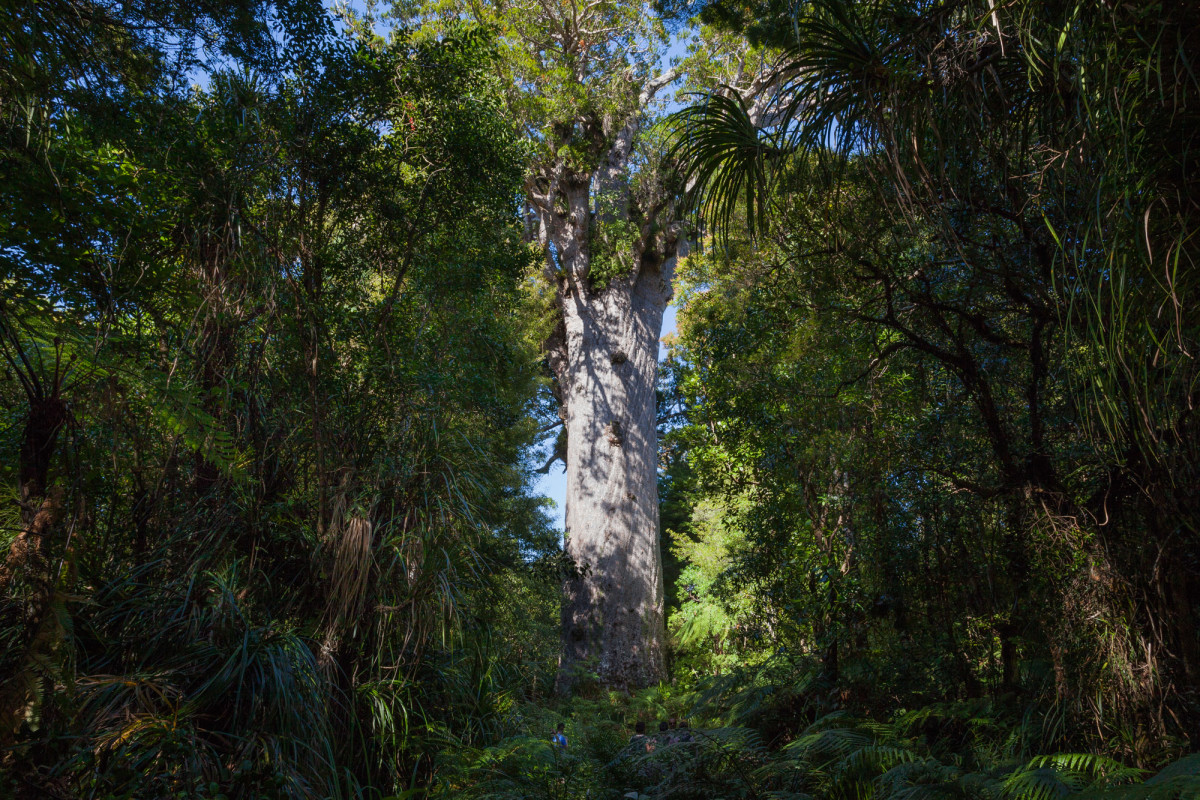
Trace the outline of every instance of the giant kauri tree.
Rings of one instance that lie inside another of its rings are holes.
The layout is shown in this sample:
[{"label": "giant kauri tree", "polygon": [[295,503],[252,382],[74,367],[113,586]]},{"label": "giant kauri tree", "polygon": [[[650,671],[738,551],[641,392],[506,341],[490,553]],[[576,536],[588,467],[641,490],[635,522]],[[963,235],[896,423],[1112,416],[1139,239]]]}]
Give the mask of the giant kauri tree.
[{"label": "giant kauri tree", "polygon": [[659,547],[656,414],[657,348],[682,229],[674,219],[672,173],[644,142],[651,106],[676,75],[660,65],[668,38],[649,8],[603,0],[590,2],[496,4],[492,7],[437,5],[425,9],[425,21],[431,26],[466,15],[498,30],[509,110],[524,128],[532,150],[525,181],[529,237],[541,253],[553,320],[544,346],[565,435],[558,440],[567,467],[566,551],[573,565],[564,585],[562,686],[571,685],[574,666],[587,664],[607,685],[640,686],[655,682],[663,675],[663,594]]}]

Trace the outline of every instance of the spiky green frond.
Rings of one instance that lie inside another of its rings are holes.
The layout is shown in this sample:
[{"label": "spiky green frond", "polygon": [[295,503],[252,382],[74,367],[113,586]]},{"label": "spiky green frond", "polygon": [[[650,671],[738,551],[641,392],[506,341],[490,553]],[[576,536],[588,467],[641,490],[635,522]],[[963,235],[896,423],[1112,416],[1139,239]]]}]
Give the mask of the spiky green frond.
[{"label": "spiky green frond", "polygon": [[738,208],[742,209],[751,232],[760,229],[765,221],[772,163],[787,153],[767,133],[755,125],[744,103],[733,89],[706,95],[699,103],[675,113],[667,121],[676,138],[669,155],[684,165],[684,181],[688,188],[685,200],[686,204],[701,211],[704,218],[722,231],[727,230]]}]

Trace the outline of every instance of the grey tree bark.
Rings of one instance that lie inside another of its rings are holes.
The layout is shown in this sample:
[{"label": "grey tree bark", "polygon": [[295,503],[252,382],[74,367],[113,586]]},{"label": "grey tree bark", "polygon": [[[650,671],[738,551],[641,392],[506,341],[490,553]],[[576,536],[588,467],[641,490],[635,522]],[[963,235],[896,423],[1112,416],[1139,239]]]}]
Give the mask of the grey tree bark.
[{"label": "grey tree bark", "polygon": [[[560,692],[572,686],[577,664],[594,670],[605,685],[630,688],[656,683],[664,673],[663,584],[660,553],[657,481],[656,385],[658,345],[679,243],[679,226],[669,219],[673,204],[665,192],[640,192],[636,200],[629,188],[629,162],[643,107],[674,75],[668,74],[651,81],[642,91],[637,112],[619,129],[599,138],[607,144],[593,172],[576,172],[561,159],[544,167],[527,185],[539,240],[545,252],[547,277],[553,281],[561,319],[547,346],[567,434],[566,551],[578,570],[565,580],[562,614],[563,649],[559,681]],[[625,233],[616,244],[625,268],[608,282],[592,280],[592,254],[600,227]]]}]

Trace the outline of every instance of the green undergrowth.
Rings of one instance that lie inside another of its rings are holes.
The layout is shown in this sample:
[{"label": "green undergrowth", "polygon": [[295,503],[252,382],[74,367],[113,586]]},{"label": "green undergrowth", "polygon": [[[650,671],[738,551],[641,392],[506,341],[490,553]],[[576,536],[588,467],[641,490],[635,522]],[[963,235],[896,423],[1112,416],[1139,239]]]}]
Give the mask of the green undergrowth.
[{"label": "green undergrowth", "polygon": [[[781,800],[923,800],[927,798],[978,798],[982,800],[1050,800],[1073,798],[1181,800],[1200,797],[1200,755],[1164,750],[1156,763],[1134,766],[1098,752],[1075,752],[1047,748],[1057,737],[1054,709],[1024,705],[1014,696],[954,701],[872,715],[839,702],[840,690],[813,679],[769,686],[744,673],[719,677],[692,691],[678,692],[665,684],[633,694],[596,691],[552,703],[520,705],[509,720],[512,734],[489,746],[448,750],[430,797],[502,800],[711,800],[741,798]],[[655,733],[661,720],[688,719],[690,740]],[[646,722],[652,751],[629,739],[638,720]],[[564,722],[570,746],[565,752],[549,743],[557,723]]]}]

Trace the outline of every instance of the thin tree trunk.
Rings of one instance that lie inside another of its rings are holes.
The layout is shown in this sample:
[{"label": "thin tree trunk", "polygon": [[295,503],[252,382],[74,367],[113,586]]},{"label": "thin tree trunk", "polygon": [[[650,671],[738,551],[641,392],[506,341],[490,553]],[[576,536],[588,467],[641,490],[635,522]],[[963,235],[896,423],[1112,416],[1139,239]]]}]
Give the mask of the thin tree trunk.
[{"label": "thin tree trunk", "polygon": [[62,512],[64,494],[61,486],[49,487],[49,470],[59,434],[68,419],[67,406],[58,394],[58,373],[49,397],[30,397],[30,410],[19,455],[18,473],[22,512],[23,530],[12,543],[4,563],[0,568],[0,597],[7,601],[17,574],[23,574],[30,586],[29,596],[20,600],[22,633],[15,645],[21,655],[11,660],[13,672],[0,676],[0,751],[11,747],[35,693],[37,678],[33,670],[35,660],[46,655],[56,642],[58,627],[51,610],[56,580],[51,569],[51,540]]},{"label": "thin tree trunk", "polygon": [[[12,545],[15,551],[20,540],[26,543],[20,565],[31,577],[34,589],[24,608],[24,627],[19,645],[22,654],[14,663],[14,671],[0,677],[0,750],[11,748],[29,707],[35,697],[38,679],[34,662],[52,650],[58,639],[59,627],[51,608],[55,591],[54,577],[51,573],[47,545],[49,537],[61,517],[64,491],[56,485],[48,493],[30,524]],[[9,561],[5,566],[4,585],[6,591],[12,578],[13,559],[11,551]]]},{"label": "thin tree trunk", "polygon": [[30,398],[30,408],[19,453],[18,470],[19,496],[21,501],[23,530],[12,542],[4,564],[0,566],[0,594],[6,594],[13,579],[47,549],[46,544],[56,514],[50,513],[51,501],[47,496],[49,470],[59,434],[68,419],[67,405],[55,392],[49,398]]}]

